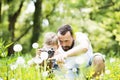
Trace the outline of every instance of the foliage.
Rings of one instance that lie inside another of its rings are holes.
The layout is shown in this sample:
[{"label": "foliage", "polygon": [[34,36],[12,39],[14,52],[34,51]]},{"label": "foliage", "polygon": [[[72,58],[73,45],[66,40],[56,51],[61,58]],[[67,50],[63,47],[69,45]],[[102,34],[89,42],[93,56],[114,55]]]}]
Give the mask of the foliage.
[{"label": "foliage", "polygon": [[[18,79],[26,80],[30,79],[28,80],[42,80],[40,79],[47,80],[56,80],[56,79],[60,80],[62,75],[63,74],[59,74],[59,77],[55,77],[54,74],[50,73],[48,75],[48,71],[44,69],[46,68],[45,67],[39,66],[38,65],[34,66],[29,66],[27,62],[30,58],[31,60],[31,56],[29,55],[25,55],[21,56],[12,56],[8,58],[1,58],[0,61],[0,68],[1,72],[0,75],[0,79],[7,80],[5,79],[12,80],[10,79],[15,79],[19,80]],[[120,60],[119,58],[111,57],[112,58],[107,58],[105,63],[106,63],[105,73],[100,76],[99,78],[103,79],[104,80],[113,79],[111,80],[116,80],[120,79],[120,74],[119,70],[120,66]],[[86,68],[81,67],[80,69],[80,73],[79,78],[78,80],[80,79],[84,80],[87,77],[89,79],[91,76],[93,72],[90,71],[91,68],[86,69]],[[65,80],[64,77],[63,80]],[[21,60],[18,60],[19,59]],[[86,74],[86,77],[85,76]]]},{"label": "foliage", "polygon": [[4,42],[1,38],[0,40],[0,57],[6,57],[8,54],[7,49],[12,43],[5,45],[5,40]]},{"label": "foliage", "polygon": [[[119,50],[118,50],[120,46],[119,43],[120,43],[119,41],[120,39],[118,38],[119,34],[118,31],[119,33],[119,26],[118,28],[119,24],[119,21],[120,19],[118,15],[120,15],[119,11],[120,11],[118,3],[119,5],[120,3],[120,1],[116,0],[105,0],[101,2],[100,1],[92,0],[95,2],[92,4],[95,4],[91,7],[95,7],[94,9],[90,14],[90,18],[95,21],[97,21],[97,23],[101,25],[99,26],[104,29],[105,32],[102,33],[106,34],[108,34],[100,37],[107,37],[103,40],[106,41],[103,43],[108,44],[105,48],[103,48],[104,49],[106,49],[102,52],[106,53],[110,52],[110,50],[114,52],[116,54],[114,55],[119,55]],[[102,46],[101,48],[102,50]],[[112,47],[113,46],[115,47]]]},{"label": "foliage", "polygon": [[[57,32],[58,27],[59,27],[64,24],[69,24],[73,27],[74,31],[74,32],[81,31],[87,34],[89,37],[91,41],[92,47],[93,45],[94,52],[100,52],[106,55],[111,56],[119,56],[120,40],[120,26],[119,28],[120,22],[119,23],[120,19],[120,1],[118,0],[104,0],[100,1],[96,0],[42,0],[42,13],[40,18],[42,23],[39,25],[42,25],[43,32],[40,34],[38,42],[39,42],[40,46],[42,46],[42,44],[44,33],[50,31]],[[23,44],[23,52],[26,53],[30,52],[30,39],[32,35],[33,20],[33,16],[35,9],[35,8],[34,4],[36,0],[25,0],[22,9],[22,11],[17,19],[17,21],[15,24],[15,40],[17,40],[20,36],[26,32],[24,36],[17,41],[17,43],[19,43]],[[10,42],[10,39],[7,38],[10,36],[8,29],[8,16],[14,14],[18,8],[18,4],[19,5],[21,1],[11,0],[6,1],[2,0],[2,9],[1,13],[2,17],[2,22],[0,25],[0,37],[4,38],[2,39],[9,42]],[[30,11],[29,9],[30,7]]]},{"label": "foliage", "polygon": [[[80,31],[86,33],[90,39],[94,52],[100,52],[106,55],[107,57],[106,61],[106,65],[105,74],[101,75],[102,80],[109,80],[107,79],[115,80],[119,80],[120,78],[120,70],[119,72],[120,64],[120,59],[112,56],[119,56],[120,51],[120,0],[101,0],[103,1],[97,0],[42,0],[42,13],[40,17],[42,21],[40,22],[43,22],[39,25],[42,25],[43,30],[44,31],[40,34],[38,44],[39,42],[39,47],[41,47],[43,41],[44,33],[50,31],[56,32],[58,27],[59,27],[64,24],[70,24],[75,32]],[[1,8],[1,12],[0,17],[1,15],[0,30],[0,41],[0,71],[1,71],[0,75],[0,79],[7,80],[11,79],[32,80],[39,80],[42,78],[45,80],[56,80],[56,76],[55,78],[53,74],[50,74],[48,78],[48,76],[44,76],[41,74],[45,71],[38,69],[38,66],[31,66],[33,67],[28,66],[27,61],[32,58],[33,55],[35,55],[35,49],[29,49],[30,43],[30,39],[32,35],[33,19],[33,15],[35,10],[34,4],[36,0],[24,0],[24,4],[22,8],[22,11],[17,19],[16,23],[15,24],[15,43],[19,43],[23,45],[23,50],[22,52],[26,55],[22,55],[25,60],[23,64],[16,67],[14,64],[16,63],[18,57],[19,57],[16,52],[15,54],[8,57],[7,56],[8,52],[7,51],[7,47],[11,45],[10,41],[10,33],[8,29],[9,22],[8,19],[9,16],[14,14],[18,8],[21,1],[22,0],[16,1],[18,0],[1,0],[2,4]],[[80,78],[83,79],[84,75],[85,72],[88,78],[89,78],[93,72],[89,72],[89,69],[87,70],[83,68],[80,73]],[[59,80],[59,76],[57,79]],[[22,38],[19,37],[22,36]]]}]

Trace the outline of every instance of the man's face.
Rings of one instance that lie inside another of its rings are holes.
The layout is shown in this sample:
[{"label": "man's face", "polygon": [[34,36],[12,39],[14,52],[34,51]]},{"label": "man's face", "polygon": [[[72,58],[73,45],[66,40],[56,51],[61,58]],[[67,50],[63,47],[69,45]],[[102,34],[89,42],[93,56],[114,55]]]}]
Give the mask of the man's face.
[{"label": "man's face", "polygon": [[60,45],[63,49],[65,51],[69,50],[69,48],[70,50],[73,44],[73,40],[74,41],[73,37],[70,33],[69,30],[65,35],[61,35],[58,31],[58,38]]}]

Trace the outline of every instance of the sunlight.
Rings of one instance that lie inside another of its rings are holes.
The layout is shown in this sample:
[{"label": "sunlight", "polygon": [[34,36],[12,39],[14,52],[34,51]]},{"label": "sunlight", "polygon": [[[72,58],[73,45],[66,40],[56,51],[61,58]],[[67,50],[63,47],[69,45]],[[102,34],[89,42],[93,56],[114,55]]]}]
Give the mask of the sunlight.
[{"label": "sunlight", "polygon": [[42,26],[46,27],[50,24],[49,23],[48,19],[43,19],[42,24]]},{"label": "sunlight", "polygon": [[35,10],[34,3],[31,1],[28,5],[27,10],[26,8],[26,13],[33,13]]}]

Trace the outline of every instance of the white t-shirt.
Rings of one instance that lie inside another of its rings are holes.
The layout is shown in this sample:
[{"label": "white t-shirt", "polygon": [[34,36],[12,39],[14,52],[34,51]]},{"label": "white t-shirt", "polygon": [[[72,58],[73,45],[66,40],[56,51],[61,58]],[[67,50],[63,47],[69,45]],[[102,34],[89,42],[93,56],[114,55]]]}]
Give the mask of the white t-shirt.
[{"label": "white t-shirt", "polygon": [[[63,64],[63,68],[70,69],[75,68],[79,68],[79,65],[84,64],[86,64],[88,62],[90,58],[93,54],[93,53],[92,49],[91,44],[87,36],[88,35],[84,35],[86,34],[80,32],[76,32],[75,35],[76,37],[75,42],[73,47],[77,46],[78,44],[79,46],[82,40],[86,40],[90,43],[89,46],[88,51],[84,54],[78,55],[80,56],[67,57],[65,61],[65,64]],[[59,47],[58,51],[61,53],[62,53],[66,52],[61,48],[63,47]]]}]

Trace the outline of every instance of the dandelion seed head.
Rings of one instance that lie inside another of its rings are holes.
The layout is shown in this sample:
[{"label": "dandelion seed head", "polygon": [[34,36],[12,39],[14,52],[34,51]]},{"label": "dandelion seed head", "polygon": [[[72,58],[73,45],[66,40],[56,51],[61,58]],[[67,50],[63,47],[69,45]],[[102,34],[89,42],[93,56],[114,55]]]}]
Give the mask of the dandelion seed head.
[{"label": "dandelion seed head", "polygon": [[1,78],[0,76],[0,80],[4,80]]},{"label": "dandelion seed head", "polygon": [[48,75],[48,71],[46,71],[42,73],[42,75],[43,77],[47,77]]},{"label": "dandelion seed head", "polygon": [[22,51],[22,45],[21,44],[18,44],[14,45],[13,49],[15,52],[19,52]]},{"label": "dandelion seed head", "polygon": [[33,59],[29,60],[27,63],[29,66],[33,64],[34,64],[34,63]]},{"label": "dandelion seed head", "polygon": [[40,56],[42,60],[46,60],[48,57],[48,53],[46,52],[41,52]]},{"label": "dandelion seed head", "polygon": [[115,58],[110,58],[110,63],[111,63],[115,62]]},{"label": "dandelion seed head", "polygon": [[25,61],[23,57],[18,57],[16,63],[18,65],[24,65],[25,63]]},{"label": "dandelion seed head", "polygon": [[34,63],[39,64],[40,64],[44,61],[43,60],[39,58],[35,58],[33,59]]},{"label": "dandelion seed head", "polygon": [[74,72],[77,72],[77,69],[76,68],[72,68],[73,73]]},{"label": "dandelion seed head", "polygon": [[33,48],[37,49],[39,47],[38,43],[33,43],[32,46]]},{"label": "dandelion seed head", "polygon": [[12,78],[11,80],[17,80],[13,78]]},{"label": "dandelion seed head", "polygon": [[110,74],[110,70],[106,70],[105,73],[106,74]]},{"label": "dandelion seed head", "polygon": [[17,65],[15,64],[11,64],[10,67],[11,70],[15,70],[17,67]]}]

